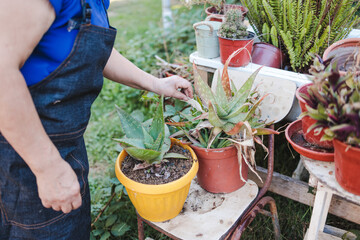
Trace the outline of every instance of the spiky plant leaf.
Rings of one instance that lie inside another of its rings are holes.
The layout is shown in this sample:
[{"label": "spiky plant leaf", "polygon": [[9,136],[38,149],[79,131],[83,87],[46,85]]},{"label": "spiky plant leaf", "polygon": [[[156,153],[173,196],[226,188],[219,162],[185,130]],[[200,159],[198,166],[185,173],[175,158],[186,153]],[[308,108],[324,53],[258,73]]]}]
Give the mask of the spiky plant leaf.
[{"label": "spiky plant leaf", "polygon": [[229,109],[234,112],[234,108],[237,108],[243,105],[246,101],[249,95],[254,82],[257,75],[262,68],[263,67],[260,67],[253,73],[251,75],[245,82],[238,90],[235,94],[235,95],[231,100],[229,104]]},{"label": "spiky plant leaf", "polygon": [[163,96],[160,97],[160,102],[154,114],[154,116],[150,129],[149,133],[155,141],[155,139],[157,139],[159,134],[162,133],[164,137],[164,134],[165,136],[164,129],[165,125],[163,113]]},{"label": "spiky plant leaf", "polygon": [[120,121],[120,126],[123,131],[128,138],[143,138],[143,135],[141,123],[134,118],[129,114],[128,113],[117,106],[116,107]]},{"label": "spiky plant leaf", "polygon": [[189,158],[181,154],[177,153],[166,153],[164,156],[165,159],[172,158],[187,159]]},{"label": "spiky plant leaf", "polygon": [[158,160],[156,159],[160,156],[161,152],[148,149],[143,149],[135,147],[128,147],[124,149],[126,150],[126,152],[131,156],[136,159],[144,161],[150,164],[152,164]]},{"label": "spiky plant leaf", "polygon": [[125,148],[130,147],[145,148],[145,146],[142,140],[140,139],[126,138],[123,138],[119,139],[114,139],[114,140],[119,142],[122,148],[123,146],[124,150]]}]

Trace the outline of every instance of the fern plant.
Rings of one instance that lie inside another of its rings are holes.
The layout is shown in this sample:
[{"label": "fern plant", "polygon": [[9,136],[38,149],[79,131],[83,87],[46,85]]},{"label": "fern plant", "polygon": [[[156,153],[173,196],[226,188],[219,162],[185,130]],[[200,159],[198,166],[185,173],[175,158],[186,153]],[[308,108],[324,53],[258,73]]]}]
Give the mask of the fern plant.
[{"label": "fern plant", "polygon": [[[305,72],[311,63],[312,57],[315,53],[322,54],[329,45],[347,36],[353,27],[359,20],[355,13],[360,8],[360,2],[352,0],[249,0],[241,0],[242,4],[248,8],[247,16],[255,32],[259,37],[263,41],[271,43],[276,46],[280,44],[285,47],[285,52],[290,60],[290,64],[292,69],[297,72]],[[275,39],[279,36],[279,43]]]}]

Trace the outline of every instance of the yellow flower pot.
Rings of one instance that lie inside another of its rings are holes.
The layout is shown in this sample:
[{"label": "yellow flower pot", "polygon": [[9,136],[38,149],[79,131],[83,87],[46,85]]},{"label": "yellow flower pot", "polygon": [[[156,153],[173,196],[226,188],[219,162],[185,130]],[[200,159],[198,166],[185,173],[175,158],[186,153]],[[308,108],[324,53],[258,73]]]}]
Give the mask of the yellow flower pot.
[{"label": "yellow flower pot", "polygon": [[198,170],[198,160],[193,150],[188,146],[182,144],[179,140],[171,139],[172,144],[179,145],[185,149],[189,150],[194,160],[191,168],[188,173],[179,179],[169,183],[158,185],[145,184],[133,181],[124,175],[121,170],[121,164],[122,162],[128,154],[123,150],[119,155],[116,161],[115,168],[116,175],[118,179],[125,187],[130,199],[140,216],[147,220],[155,222],[160,222],[168,220],[177,216],[181,211],[187,197],[192,179],[194,178]]}]

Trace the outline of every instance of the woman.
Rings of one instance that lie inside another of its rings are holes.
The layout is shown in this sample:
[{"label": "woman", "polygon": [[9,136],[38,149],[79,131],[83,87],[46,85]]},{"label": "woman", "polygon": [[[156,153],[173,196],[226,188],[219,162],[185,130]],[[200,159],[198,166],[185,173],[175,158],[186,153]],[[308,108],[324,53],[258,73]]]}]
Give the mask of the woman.
[{"label": "woman", "polygon": [[189,82],[179,77],[159,79],[140,70],[117,52],[113,47],[116,31],[109,26],[106,13],[109,0],[29,0],[0,1],[0,185],[0,239],[89,239],[90,227],[90,202],[89,189],[87,184],[88,164],[83,137],[90,115],[90,107],[102,87],[103,75],[109,79],[132,87],[186,100],[188,96],[192,98],[192,89]]}]

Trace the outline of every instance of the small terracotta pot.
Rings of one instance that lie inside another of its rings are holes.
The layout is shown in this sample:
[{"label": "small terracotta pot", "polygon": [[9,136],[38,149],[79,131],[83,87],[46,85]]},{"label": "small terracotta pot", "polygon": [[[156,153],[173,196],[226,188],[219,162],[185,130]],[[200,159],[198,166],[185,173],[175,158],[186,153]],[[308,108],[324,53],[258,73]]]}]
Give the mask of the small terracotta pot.
[{"label": "small terracotta pot", "polygon": [[249,39],[230,39],[224,38],[218,35],[219,39],[220,55],[222,65],[223,63],[224,65],[226,61],[231,54],[237,50],[241,48],[245,48],[237,54],[237,55],[232,58],[229,64],[230,67],[237,67],[246,66],[250,62],[255,33],[250,32],[248,38]]},{"label": "small terracotta pot", "polygon": [[[200,186],[206,190],[213,193],[229,193],[234,191],[242,187],[245,183],[240,179],[238,158],[237,157],[237,149],[233,146],[228,147],[219,149],[209,149],[197,147],[193,145],[191,146],[198,158],[199,164],[199,170],[197,174],[197,178]],[[242,175],[245,180],[247,180],[248,168],[244,160],[243,159],[242,166]]]},{"label": "small terracotta pot", "polygon": [[[345,75],[348,69],[356,64],[356,57],[353,57],[358,54],[354,54],[356,51],[360,52],[360,38],[349,38],[347,39],[339,40],[328,47],[325,51],[323,55],[323,59],[324,61],[332,57],[334,57],[332,61],[333,62],[337,62],[337,69],[338,69],[341,76]],[[356,75],[360,75],[360,71],[356,71]],[[344,63],[346,63],[345,67]]]},{"label": "small terracotta pot", "polygon": [[359,176],[360,168],[360,148],[350,146],[334,138],[334,144],[335,166],[335,175],[336,179],[341,186],[346,190],[356,195],[360,195],[360,180]]},{"label": "small terracotta pot", "polygon": [[[308,116],[306,116],[302,118],[302,127],[305,140],[310,143],[327,149],[332,149],[333,145],[332,141],[320,141],[320,140],[324,134],[324,130],[323,130],[317,135],[316,135],[314,130],[312,130],[308,132],[308,130],[313,124],[317,122],[316,120]],[[297,98],[302,112],[307,111],[306,106],[307,105],[305,101],[300,95],[300,93],[308,95],[307,88],[313,84],[314,83],[310,83],[302,86],[298,88],[296,92],[296,96]]]},{"label": "small terracotta pot", "polygon": [[248,10],[246,7],[240,5],[230,4],[225,4],[224,6],[224,10],[223,8],[220,13],[219,13],[215,7],[209,7],[205,9],[207,16],[212,16],[207,20],[212,21],[217,21],[222,22],[222,20],[224,17],[224,11],[225,13],[228,9],[237,8],[241,8],[239,9],[243,12],[243,16],[245,17]]},{"label": "small terracotta pot", "polygon": [[257,64],[275,68],[283,68],[284,66],[286,55],[278,48],[271,44],[262,42],[258,42],[253,45],[252,56],[252,62]]}]

